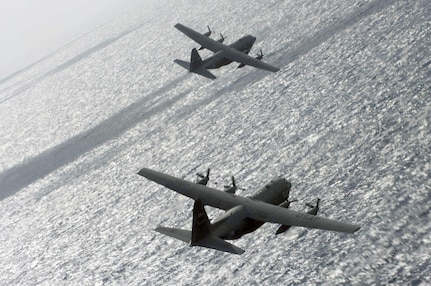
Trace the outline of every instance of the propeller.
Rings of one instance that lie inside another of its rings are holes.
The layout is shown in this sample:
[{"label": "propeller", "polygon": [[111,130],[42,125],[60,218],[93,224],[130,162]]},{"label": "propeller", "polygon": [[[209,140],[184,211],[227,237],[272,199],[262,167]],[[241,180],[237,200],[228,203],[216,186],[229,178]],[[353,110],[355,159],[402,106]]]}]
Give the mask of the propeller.
[{"label": "propeller", "polygon": [[197,176],[201,178],[209,178],[210,169],[207,169],[207,171],[206,175],[204,175],[201,173],[196,173]]},{"label": "propeller", "polygon": [[311,208],[317,208],[318,209],[319,208],[320,198],[318,198],[315,206],[310,204],[311,203],[306,203],[306,207],[307,206]]},{"label": "propeller", "polygon": [[210,36],[212,32],[209,26],[207,26],[208,29],[209,30],[202,35],[209,37]]},{"label": "propeller", "polygon": [[220,36],[221,38],[217,40],[218,41],[216,42],[223,43],[226,38],[227,37],[224,37],[220,32]]},{"label": "propeller", "polygon": [[234,176],[231,177],[232,182],[232,186],[226,185],[224,186],[225,192],[226,192],[230,193],[235,194],[235,193],[237,189],[244,190],[246,189],[242,188],[238,188],[236,184],[236,182]]},{"label": "propeller", "polygon": [[308,213],[313,215],[317,215],[317,213],[319,210],[319,208],[320,198],[318,198],[315,206],[310,204],[311,203],[306,203],[306,206],[310,208],[312,209],[306,213]]},{"label": "propeller", "polygon": [[264,56],[262,51],[260,48],[260,53],[259,53],[256,55],[256,59],[261,60],[263,57]]},{"label": "propeller", "polygon": [[292,202],[296,202],[299,200],[297,199],[290,200],[286,199],[286,201],[285,201],[278,206],[285,208],[289,208],[289,207]]},{"label": "propeller", "polygon": [[208,167],[207,172],[205,177],[204,175],[200,173],[196,173],[197,176],[201,178],[197,183],[198,184],[206,185],[208,183],[209,179],[210,170]]},{"label": "propeller", "polygon": [[[277,230],[275,234],[277,235],[286,232],[291,226],[289,225],[281,225]],[[299,200],[295,199],[290,200],[286,199],[284,202],[279,205],[279,207],[288,208],[292,202],[295,202]]]},{"label": "propeller", "polygon": [[[203,34],[204,36],[209,37],[211,37],[209,36],[213,33],[212,32],[209,26],[207,26],[208,30],[208,31]],[[202,50],[205,49],[202,45],[198,50]]]}]

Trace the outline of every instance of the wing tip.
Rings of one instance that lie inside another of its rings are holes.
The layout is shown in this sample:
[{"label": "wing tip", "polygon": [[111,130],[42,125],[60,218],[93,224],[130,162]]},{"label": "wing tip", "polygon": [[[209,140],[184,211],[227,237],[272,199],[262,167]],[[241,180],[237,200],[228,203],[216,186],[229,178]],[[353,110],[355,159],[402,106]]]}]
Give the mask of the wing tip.
[{"label": "wing tip", "polygon": [[140,169],[138,173],[137,174],[143,177],[148,178],[148,175],[151,174],[155,173],[156,172],[152,170],[144,167],[145,168]]},{"label": "wing tip", "polygon": [[145,168],[143,168],[139,170],[137,174],[141,176],[144,176]]},{"label": "wing tip", "polygon": [[173,26],[178,29],[179,30],[180,30],[185,27],[185,26],[180,23],[178,23]]}]

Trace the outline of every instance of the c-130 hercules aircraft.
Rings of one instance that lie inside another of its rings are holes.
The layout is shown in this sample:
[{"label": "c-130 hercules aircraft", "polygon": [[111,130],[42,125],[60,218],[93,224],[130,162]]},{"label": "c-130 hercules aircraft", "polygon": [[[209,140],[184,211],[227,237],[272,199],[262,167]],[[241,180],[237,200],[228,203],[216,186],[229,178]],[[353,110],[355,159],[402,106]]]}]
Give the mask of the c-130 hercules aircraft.
[{"label": "c-130 hercules aircraft", "polygon": [[234,61],[240,63],[240,66],[248,65],[273,72],[279,71],[279,68],[263,62],[259,59],[247,56],[256,40],[255,36],[248,35],[241,38],[235,42],[229,45],[224,45],[221,40],[217,41],[212,39],[179,23],[175,25],[177,29],[196,42],[201,45],[201,48],[205,48],[215,53],[212,56],[204,60],[200,56],[196,48],[192,49],[190,63],[182,60],[176,59],[173,61],[189,71],[211,79],[217,78],[207,69],[215,69],[228,64]]},{"label": "c-130 hercules aircraft", "polygon": [[[309,213],[303,213],[285,208],[292,184],[283,178],[277,178],[272,180],[267,184],[259,189],[249,197],[245,197],[211,188],[201,184],[194,183],[149,169],[143,168],[137,174],[195,200],[193,211],[193,217],[192,230],[177,229],[159,226],[155,230],[161,233],[183,241],[192,246],[199,246],[235,254],[242,254],[244,250],[225,241],[239,238],[244,235],[254,231],[267,222],[280,224],[285,227],[290,226],[298,226],[349,233],[359,230],[359,226],[319,217]],[[225,210],[223,214],[211,223],[203,206],[206,205]]]}]

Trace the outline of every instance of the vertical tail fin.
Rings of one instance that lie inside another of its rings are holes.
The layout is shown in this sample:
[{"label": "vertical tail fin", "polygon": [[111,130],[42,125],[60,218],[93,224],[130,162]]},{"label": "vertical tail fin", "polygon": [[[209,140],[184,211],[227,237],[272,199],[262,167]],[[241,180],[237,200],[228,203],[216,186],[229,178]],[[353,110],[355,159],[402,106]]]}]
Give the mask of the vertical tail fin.
[{"label": "vertical tail fin", "polygon": [[204,67],[204,63],[198,52],[196,48],[193,48],[191,52],[190,72],[192,72],[201,75],[210,79],[215,79],[216,77]]},{"label": "vertical tail fin", "polygon": [[191,58],[190,67],[190,71],[193,71],[198,69],[202,67],[203,63],[202,59],[199,54],[196,48],[193,48],[191,52]]},{"label": "vertical tail fin", "polygon": [[212,225],[211,225],[201,199],[195,200],[193,211],[193,222],[192,231],[180,229],[173,228],[169,228],[160,226],[155,229],[157,231],[168,236],[178,239],[190,244],[190,246],[199,246],[213,249],[234,254],[241,254],[245,251],[233,245],[216,236],[212,232]]},{"label": "vertical tail fin", "polygon": [[182,60],[176,59],[173,61],[191,72],[201,75],[210,79],[215,79],[216,77],[204,67],[203,63],[204,63],[197,50],[194,48],[191,53],[191,61],[190,63]]},{"label": "vertical tail fin", "polygon": [[241,254],[245,251],[235,246],[212,234],[212,227],[209,220],[201,200],[199,199],[194,202],[192,236],[190,244],[192,246],[199,246],[213,249],[225,252],[236,254]]},{"label": "vertical tail fin", "polygon": [[199,199],[195,201],[193,211],[192,235],[190,244],[193,246],[195,245],[199,245],[198,243],[203,239],[210,235],[212,231],[211,229],[211,225],[206,212],[202,203],[201,199]]}]

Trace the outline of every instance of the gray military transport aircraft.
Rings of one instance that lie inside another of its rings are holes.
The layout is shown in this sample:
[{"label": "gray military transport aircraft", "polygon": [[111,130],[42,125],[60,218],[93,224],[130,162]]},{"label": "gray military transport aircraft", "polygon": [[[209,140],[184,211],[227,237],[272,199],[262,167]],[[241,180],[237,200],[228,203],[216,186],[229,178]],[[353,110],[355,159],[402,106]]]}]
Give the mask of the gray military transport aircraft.
[{"label": "gray military transport aircraft", "polygon": [[[298,226],[349,233],[359,230],[359,226],[328,219],[310,214],[298,212],[285,207],[292,184],[283,178],[273,179],[250,196],[244,197],[205,186],[200,184],[194,183],[149,169],[143,168],[137,174],[195,200],[193,211],[193,217],[192,230],[177,229],[159,226],[155,230],[161,233],[183,241],[192,246],[199,246],[236,254],[242,254],[244,250],[225,241],[239,238],[244,235],[254,231],[267,222],[275,223],[287,226]],[[203,206],[206,205],[225,210],[225,212],[211,223]]]},{"label": "gray military transport aircraft", "polygon": [[229,45],[225,45],[220,41],[213,40],[207,36],[178,23],[175,26],[177,29],[196,42],[203,47],[215,53],[203,61],[196,48],[192,49],[190,62],[177,59],[173,61],[189,71],[211,79],[217,78],[207,69],[215,69],[228,64],[234,61],[244,65],[248,65],[273,72],[279,71],[279,68],[268,64],[255,58],[248,56],[249,53],[256,39],[254,36],[248,35],[241,38],[235,42]]}]

